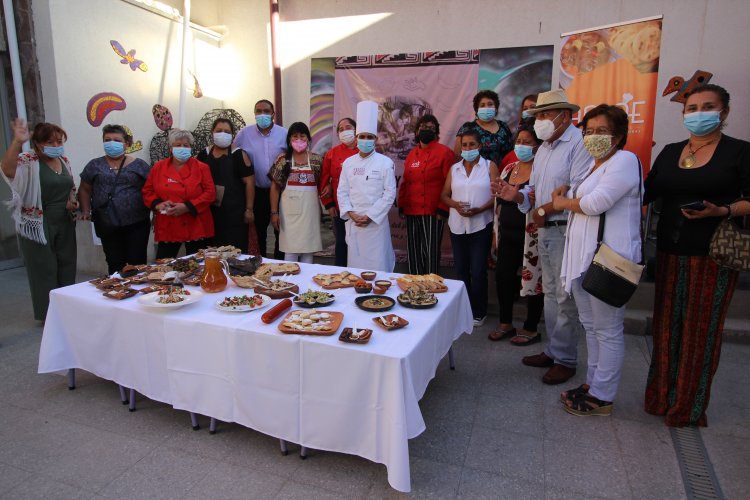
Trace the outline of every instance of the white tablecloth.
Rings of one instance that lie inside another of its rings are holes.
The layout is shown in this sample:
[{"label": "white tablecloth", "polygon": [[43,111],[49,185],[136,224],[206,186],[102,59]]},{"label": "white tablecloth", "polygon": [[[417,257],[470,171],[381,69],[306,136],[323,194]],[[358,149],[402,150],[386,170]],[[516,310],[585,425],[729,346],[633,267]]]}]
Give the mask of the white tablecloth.
[{"label": "white tablecloth", "polygon": [[[226,422],[233,422],[309,448],[355,454],[387,466],[389,483],[397,490],[410,491],[408,441],[426,430],[418,404],[440,361],[460,334],[473,331],[471,308],[464,285],[461,281],[445,280],[450,291],[437,295],[440,303],[433,309],[415,310],[396,305],[392,311],[411,322],[406,328],[388,332],[373,324],[375,314],[359,310],[353,302],[357,295],[352,288],[335,290],[336,302],[324,309],[346,313],[342,327],[373,328],[373,336],[367,345],[344,344],[335,336],[321,337],[281,334],[277,328],[280,318],[269,326],[259,320],[263,310],[246,313],[229,313],[216,310],[213,304],[225,296],[249,292],[232,284],[220,294],[206,294],[200,302],[177,309],[152,309],[139,304],[136,297],[122,301],[107,300],[91,284],[83,283],[52,291],[39,357],[39,373],[50,373],[78,367],[180,409],[211,416]],[[311,276],[323,272],[339,272],[339,267],[301,264],[302,274],[289,278],[303,290],[316,287]],[[395,283],[386,294],[394,298],[400,291]],[[380,273],[378,278],[397,276]]]}]

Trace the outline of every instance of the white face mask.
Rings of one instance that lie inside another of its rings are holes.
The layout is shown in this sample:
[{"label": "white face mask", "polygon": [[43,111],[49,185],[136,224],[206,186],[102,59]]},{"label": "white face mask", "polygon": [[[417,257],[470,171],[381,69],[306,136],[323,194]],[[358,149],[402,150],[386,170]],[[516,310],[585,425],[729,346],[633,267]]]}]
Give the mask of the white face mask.
[{"label": "white face mask", "polygon": [[341,142],[345,144],[349,144],[353,143],[355,138],[355,134],[354,130],[350,129],[346,130],[342,130],[338,135],[338,136]]},{"label": "white face mask", "polygon": [[534,124],[534,129],[538,138],[544,141],[548,140],[553,136],[557,129],[554,124],[553,120],[560,116],[560,113],[552,120],[536,120]]},{"label": "white face mask", "polygon": [[232,134],[224,132],[214,132],[213,135],[213,143],[217,146],[221,148],[226,148],[230,146],[232,142]]}]

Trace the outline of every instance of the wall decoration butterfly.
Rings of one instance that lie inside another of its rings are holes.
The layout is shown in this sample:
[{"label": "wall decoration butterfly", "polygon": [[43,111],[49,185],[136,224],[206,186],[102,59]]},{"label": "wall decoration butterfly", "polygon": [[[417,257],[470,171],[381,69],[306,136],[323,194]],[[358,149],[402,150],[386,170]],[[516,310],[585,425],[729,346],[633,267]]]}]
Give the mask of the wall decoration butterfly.
[{"label": "wall decoration butterfly", "polygon": [[114,40],[110,40],[111,47],[118,56],[122,57],[121,64],[129,64],[132,71],[139,69],[144,72],[148,71],[148,67],[146,63],[141,60],[135,58],[136,49],[133,49],[126,52],[123,46],[118,42]]}]

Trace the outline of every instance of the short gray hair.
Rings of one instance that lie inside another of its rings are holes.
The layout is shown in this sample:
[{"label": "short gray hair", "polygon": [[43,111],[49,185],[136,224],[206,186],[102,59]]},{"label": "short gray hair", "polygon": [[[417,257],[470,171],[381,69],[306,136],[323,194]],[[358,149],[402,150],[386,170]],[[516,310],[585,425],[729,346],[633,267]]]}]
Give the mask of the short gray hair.
[{"label": "short gray hair", "polygon": [[174,128],[169,131],[168,136],[168,143],[170,147],[177,141],[186,139],[192,147],[194,143],[194,138],[193,134],[189,131],[184,129]]}]

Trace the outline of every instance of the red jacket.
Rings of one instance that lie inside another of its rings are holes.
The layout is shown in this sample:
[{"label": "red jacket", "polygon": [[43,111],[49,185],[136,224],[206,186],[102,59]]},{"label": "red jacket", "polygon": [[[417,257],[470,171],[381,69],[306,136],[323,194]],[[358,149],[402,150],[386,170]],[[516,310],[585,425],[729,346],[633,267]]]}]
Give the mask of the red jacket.
[{"label": "red jacket", "polygon": [[330,180],[332,184],[332,196],[324,197],[320,197],[325,208],[328,209],[335,206],[338,211],[337,191],[342,167],[344,161],[358,152],[357,148],[350,148],[343,144],[339,144],[328,151],[324,156],[321,176],[319,186],[322,191]]},{"label": "red jacket", "polygon": [[398,195],[398,203],[399,211],[406,215],[435,215],[439,212],[443,216],[448,216],[448,207],[440,202],[440,197],[448,172],[455,161],[455,154],[451,149],[437,141],[433,141],[424,148],[418,145],[410,151],[404,163],[404,171],[400,183]]},{"label": "red jacket", "polygon": [[519,161],[519,160],[514,150],[511,150],[510,152],[506,154],[502,160],[500,166],[499,164],[498,169],[501,173],[505,167],[510,164]]},{"label": "red jacket", "polygon": [[178,171],[171,166],[171,157],[155,163],[148,176],[142,191],[145,205],[153,210],[161,201],[171,201],[177,203],[185,203],[189,212],[180,216],[167,216],[155,211],[154,224],[155,242],[177,242],[190,241],[214,236],[214,226],[210,206],[215,200],[216,192],[209,166],[192,157]]}]

